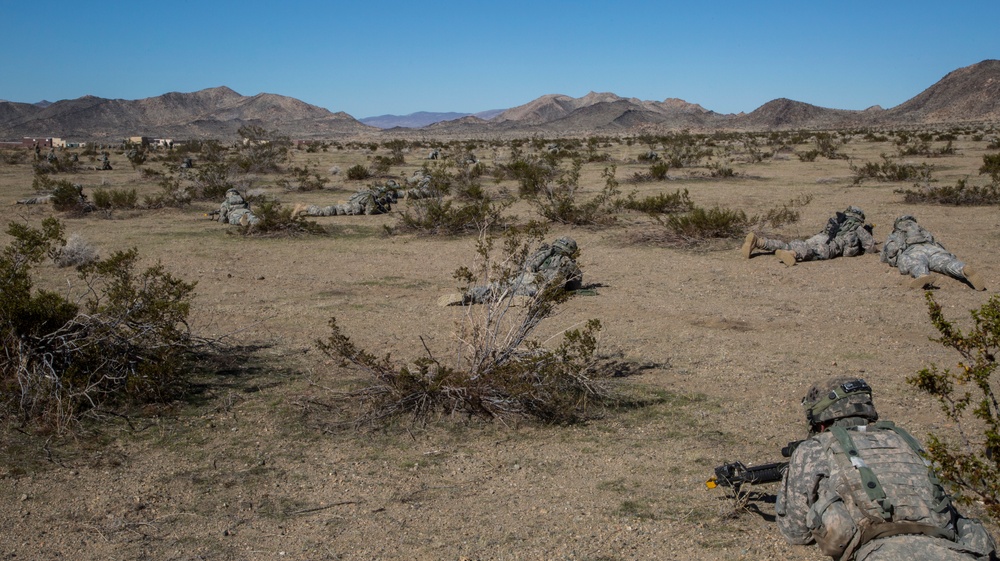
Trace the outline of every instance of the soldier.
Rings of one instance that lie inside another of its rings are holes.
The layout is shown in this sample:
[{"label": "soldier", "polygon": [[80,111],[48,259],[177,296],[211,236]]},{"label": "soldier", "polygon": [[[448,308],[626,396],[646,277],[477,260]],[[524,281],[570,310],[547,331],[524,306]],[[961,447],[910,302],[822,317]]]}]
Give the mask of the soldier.
[{"label": "soldier", "polygon": [[872,234],[872,226],[865,223],[864,211],[855,206],[850,206],[843,212],[837,212],[835,216],[829,219],[823,231],[805,240],[795,240],[786,243],[779,240],[760,237],[752,232],[748,234],[742,247],[742,252],[745,258],[751,258],[755,250],[775,254],[786,266],[794,266],[797,262],[832,259],[841,256],[850,257],[874,251],[877,243]]},{"label": "soldier", "polygon": [[966,283],[976,290],[986,290],[983,279],[979,274],[936,241],[931,233],[918,224],[916,219],[910,215],[903,215],[895,220],[893,231],[887,239],[881,253],[881,261],[899,269],[900,274],[908,274],[913,278],[908,284],[913,288],[923,289],[932,284],[933,278],[930,272],[936,272],[949,276]]},{"label": "soldier", "polygon": [[218,213],[218,221],[225,224],[236,225],[251,225],[259,223],[259,218],[254,215],[250,209],[250,205],[236,189],[231,188],[226,191],[226,198],[220,206]]},{"label": "soldier", "polygon": [[297,208],[295,214],[301,214],[309,216],[363,215],[371,215],[388,213],[391,209],[391,205],[398,200],[398,184],[391,179],[385,186],[373,186],[359,190],[349,198],[347,202],[324,207],[316,205],[310,205],[303,208]]},{"label": "soldier", "polygon": [[560,282],[565,290],[576,290],[582,287],[582,272],[576,262],[578,251],[577,243],[571,237],[560,237],[551,244],[542,244],[527,261],[522,273],[507,282],[474,287],[470,288],[465,294],[452,294],[441,297],[438,302],[440,306],[478,304],[499,300],[510,294],[519,296],[532,297],[556,282]]},{"label": "soldier", "polygon": [[108,152],[104,151],[102,154],[100,161],[101,161],[101,166],[94,168],[99,171],[103,171],[112,170],[112,166],[110,165],[109,156]]},{"label": "soldier", "polygon": [[864,380],[847,377],[834,377],[811,388],[803,400],[810,436],[795,448],[779,489],[775,508],[779,530],[790,544],[805,545],[815,541],[823,553],[841,561],[854,560],[952,560],[995,559],[995,543],[979,521],[962,517],[953,506],[918,442],[906,431],[890,422],[877,422],[878,416],[871,399],[871,389]]}]

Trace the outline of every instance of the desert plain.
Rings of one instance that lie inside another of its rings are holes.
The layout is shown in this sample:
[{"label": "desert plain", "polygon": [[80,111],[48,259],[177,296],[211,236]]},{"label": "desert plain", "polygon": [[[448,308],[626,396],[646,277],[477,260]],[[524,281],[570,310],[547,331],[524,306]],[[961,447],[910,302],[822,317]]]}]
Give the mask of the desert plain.
[{"label": "desert plain", "polygon": [[[925,440],[927,433],[956,437],[935,402],[905,381],[930,363],[954,368],[959,356],[935,341],[924,295],[874,254],[786,266],[771,255],[742,258],[739,237],[687,248],[635,242],[637,233],[663,227],[643,213],[622,211],[612,227],[550,225],[548,240],[566,234],[578,241],[585,284],[594,284],[593,294],[574,296],[536,329],[535,338],[548,345],[592,318],[601,320],[600,350],[642,366],[637,373],[614,382],[659,397],[646,406],[606,411],[578,425],[550,426],[527,419],[502,423],[452,416],[378,429],[350,427],[348,409],[328,408],[330,391],[355,383],[362,375],[317,350],[331,316],[360,347],[406,361],[420,356],[427,345],[442,360],[454,355],[454,328],[470,308],[436,306],[437,298],[458,288],[452,272],[475,259],[475,235],[448,237],[384,233],[413,202],[401,199],[389,215],[314,217],[329,232],[322,236],[250,238],[205,217],[220,201],[197,201],[183,207],[63,216],[48,205],[14,205],[15,200],[33,195],[31,157],[21,163],[0,165],[1,218],[35,226],[52,215],[104,254],[135,246],[144,264],[161,263],[176,276],[197,283],[189,324],[194,332],[239,348],[241,360],[215,375],[199,377],[193,398],[106,421],[73,437],[8,429],[0,441],[0,559],[314,560],[435,559],[450,560],[825,559],[815,547],[787,546],[773,521],[774,485],[758,487],[757,512],[739,509],[723,490],[704,487],[715,466],[738,459],[749,465],[781,460],[779,448],[806,435],[800,400],[812,383],[835,374],[856,375],[870,382],[879,412]],[[738,142],[731,149],[733,177],[711,177],[709,161],[670,170],[664,181],[628,181],[649,169],[644,143],[609,137],[599,148],[610,160],[583,164],[578,195],[584,201],[604,188],[603,169],[614,163],[622,192],[643,197],[686,189],[695,205],[708,208],[718,205],[756,215],[798,199],[800,220],[769,232],[787,239],[809,237],[847,205],[861,206],[881,243],[898,215],[912,214],[948,248],[982,273],[986,292],[943,277],[931,291],[950,319],[968,329],[969,311],[984,305],[1000,286],[1000,219],[996,207],[907,204],[898,190],[914,188],[914,182],[856,181],[852,166],[879,161],[883,152],[900,162],[931,165],[934,185],[989,182],[978,171],[995,130],[955,130],[954,155],[897,157],[893,137],[875,141],[860,134],[836,133],[841,159],[800,160],[812,143],[762,147],[767,156],[758,162],[742,158]],[[327,170],[369,163],[374,154],[365,142],[315,151],[293,148],[286,166],[310,166],[330,180],[322,190],[302,192],[280,188],[273,173],[256,178],[254,188],[283,204],[334,204],[375,180],[353,181]],[[55,176],[83,185],[86,194],[103,187],[156,193],[157,185],[112,150],[113,171],[80,170]],[[36,285],[70,294],[79,287],[74,270],[47,263],[36,269]],[[510,159],[509,142],[463,141],[488,170]],[[389,176],[401,181],[427,163],[428,145],[415,142]],[[512,179],[496,183],[488,173],[480,179],[487,192],[518,191]],[[519,200],[509,211],[523,220],[539,218],[532,204]],[[446,158],[462,151],[447,142],[441,149]],[[545,143],[527,143],[524,150],[542,153]]]}]

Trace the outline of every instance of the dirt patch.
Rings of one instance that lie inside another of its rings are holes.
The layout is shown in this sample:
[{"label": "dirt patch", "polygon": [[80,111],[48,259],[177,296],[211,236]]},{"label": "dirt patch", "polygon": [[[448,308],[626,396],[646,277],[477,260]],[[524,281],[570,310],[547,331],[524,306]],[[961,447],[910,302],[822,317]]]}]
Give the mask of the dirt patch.
[{"label": "dirt patch", "polygon": [[[649,218],[631,214],[612,230],[554,227],[549,236],[572,235],[580,245],[584,283],[596,283],[595,294],[573,298],[538,329],[542,341],[597,317],[603,324],[601,347],[647,367],[623,380],[660,397],[651,405],[617,411],[579,426],[491,425],[460,418],[366,433],[343,426],[343,412],[329,408],[329,389],[352,384],[358,376],[317,351],[315,341],[326,336],[331,315],[360,347],[406,360],[422,355],[424,341],[440,357],[450,356],[454,326],[463,308],[437,308],[438,295],[456,291],[451,272],[473,260],[473,239],[382,236],[393,215],[318,218],[333,234],[293,239],[245,239],[203,218],[211,203],[112,218],[65,218],[67,234],[78,233],[106,253],[135,245],[143,258],[198,284],[191,325],[200,333],[247,345],[246,359],[198,381],[196,399],[107,427],[97,440],[48,441],[13,432],[3,436],[0,462],[0,559],[581,559],[822,559],[816,548],[787,546],[769,519],[774,506],[763,500],[760,515],[732,516],[732,503],[703,487],[714,466],[737,459],[750,464],[777,461],[781,446],[805,435],[799,400],[813,381],[834,374],[854,373],[870,381],[882,417],[901,423],[922,439],[929,431],[951,433],[934,403],[904,381],[931,361],[949,367],[957,358],[932,341],[923,292],[904,288],[903,277],[871,255],[786,267],[771,255],[742,259],[736,241],[710,252],[626,244],[630,231],[650,226]],[[671,170],[671,180],[637,184],[641,196],[687,188],[698,206],[725,205],[758,214],[804,194],[812,197],[799,222],[777,233],[801,238],[818,231],[833,212],[852,204],[864,209],[881,242],[898,214],[912,213],[952,251],[976,266],[986,280],[986,293],[944,278],[935,293],[950,318],[968,326],[968,310],[981,306],[1000,285],[1000,222],[995,209],[903,205],[898,184],[851,184],[848,160],[800,161],[794,157],[734,167],[748,178],[706,179],[704,168]],[[936,178],[943,183],[976,176],[986,144],[963,138]],[[155,191],[121,160],[112,172],[83,172],[70,178],[89,190],[101,185]],[[335,177],[330,190],[305,193],[272,192],[285,203],[331,204],[362,185]],[[30,167],[0,165],[0,198],[8,203],[30,194]],[[361,151],[294,154],[295,165],[345,169],[365,158]],[[612,144],[620,179],[646,169],[634,159],[646,147]],[[841,149],[856,161],[875,160],[892,145],[856,139]],[[53,210],[43,206],[3,206],[3,218],[36,224]],[[66,292],[75,274],[48,265],[40,268],[40,286]],[[581,182],[587,194],[601,191],[603,162],[584,166]],[[410,155],[397,175],[408,176],[423,162]],[[520,202],[513,212],[531,218],[533,208]]]}]

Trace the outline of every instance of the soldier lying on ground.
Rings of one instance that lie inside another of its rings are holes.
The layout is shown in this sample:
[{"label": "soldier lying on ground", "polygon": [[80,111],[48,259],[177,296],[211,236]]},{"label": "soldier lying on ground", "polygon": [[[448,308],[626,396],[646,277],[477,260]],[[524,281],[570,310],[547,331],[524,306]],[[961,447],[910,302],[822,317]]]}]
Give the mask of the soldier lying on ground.
[{"label": "soldier lying on ground", "polygon": [[536,252],[525,263],[524,272],[505,282],[473,287],[463,294],[452,294],[441,297],[438,302],[440,306],[478,304],[499,300],[509,294],[520,296],[532,297],[556,282],[561,283],[566,290],[576,290],[582,287],[582,272],[576,262],[578,248],[574,239],[567,237],[560,237],[550,244],[542,244]]},{"label": "soldier lying on ground", "polygon": [[366,188],[360,189],[345,202],[323,207],[317,205],[297,206],[293,213],[311,216],[366,215],[373,215],[386,213],[391,210],[391,206],[398,198],[398,184],[391,180],[385,185],[376,185]]},{"label": "soldier lying on ground", "polygon": [[786,266],[793,266],[796,262],[831,259],[841,256],[850,257],[874,251],[877,241],[873,238],[871,225],[865,223],[865,215],[859,207],[850,206],[843,212],[837,212],[835,216],[829,219],[823,231],[805,240],[795,240],[788,242],[760,237],[753,233],[748,234],[742,247],[742,252],[745,258],[751,258],[755,251],[775,254]]},{"label": "soldier lying on ground", "polygon": [[222,223],[233,225],[240,225],[257,224],[260,220],[251,212],[249,204],[237,190],[231,188],[226,191],[226,198],[220,206],[218,213],[217,220]]},{"label": "soldier lying on ground", "polygon": [[841,561],[903,560],[907,561],[995,559],[995,543],[980,522],[960,516],[925,457],[922,447],[908,432],[890,422],[880,421],[871,399],[871,389],[865,381],[849,377],[839,377],[814,385],[803,399],[810,437],[797,445],[782,480],[775,506],[778,528],[789,543],[799,545],[815,542],[823,553]]},{"label": "soldier lying on ground", "polygon": [[911,287],[921,289],[931,285],[934,279],[930,272],[936,272],[949,276],[966,283],[977,290],[985,290],[984,281],[980,275],[937,242],[932,234],[917,223],[916,219],[910,215],[903,215],[895,220],[893,231],[887,239],[881,253],[881,261],[899,269],[900,274],[907,274],[914,278],[908,283]]}]

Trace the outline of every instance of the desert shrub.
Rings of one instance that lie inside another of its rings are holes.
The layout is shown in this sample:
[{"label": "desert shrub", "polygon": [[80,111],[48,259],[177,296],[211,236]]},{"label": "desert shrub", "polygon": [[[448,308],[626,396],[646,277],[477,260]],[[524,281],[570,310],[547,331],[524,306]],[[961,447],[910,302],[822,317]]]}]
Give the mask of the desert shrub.
[{"label": "desert shrub", "polygon": [[91,264],[99,260],[99,256],[97,250],[88,242],[78,234],[74,234],[67,239],[64,246],[57,248],[53,255],[53,260],[56,265],[61,268],[72,267],[78,267]]},{"label": "desert shrub", "polygon": [[[333,358],[359,369],[368,380],[363,387],[335,396],[358,404],[362,407],[354,422],[359,425],[381,425],[402,416],[421,423],[440,416],[477,417],[504,422],[521,418],[535,419],[547,423],[570,423],[586,419],[595,408],[613,398],[597,357],[599,320],[590,320],[583,329],[567,330],[560,345],[551,350],[532,338],[533,331],[569,296],[557,282],[517,306],[512,291],[500,291],[487,303],[466,308],[456,334],[457,347],[451,360],[439,359],[425,344],[426,355],[407,363],[393,362],[388,355],[378,357],[354,345],[333,318],[330,322],[330,337],[317,343],[321,351]],[[531,252],[528,240],[533,238],[516,229],[508,229],[499,237],[486,228],[477,242],[477,262],[472,268],[462,267],[455,276],[487,284],[523,271]]]},{"label": "desert shrub", "polygon": [[720,178],[727,178],[736,176],[736,173],[729,162],[725,160],[719,160],[708,164],[709,173],[711,177]]},{"label": "desert shrub", "polygon": [[600,193],[587,201],[581,203],[577,200],[579,185],[580,170],[583,162],[575,160],[570,170],[563,170],[554,184],[549,184],[536,196],[530,199],[541,216],[551,221],[565,224],[599,226],[606,226],[615,223],[617,219],[616,215],[621,207],[621,202],[617,197],[621,193],[618,182],[615,176],[616,166],[606,167],[601,174],[605,180],[605,186]]},{"label": "desert shrub", "polygon": [[233,162],[238,169],[246,173],[266,173],[278,171],[279,165],[287,160],[291,143],[288,137],[280,134],[276,131],[268,131],[258,125],[243,125],[237,132],[243,140],[236,145],[233,157]]},{"label": "desert shrub", "polygon": [[797,153],[799,160],[803,162],[812,162],[816,160],[820,153],[818,149],[813,149],[805,152],[801,152]]},{"label": "desert shrub", "polygon": [[93,205],[88,201],[81,185],[71,183],[65,180],[60,180],[52,183],[53,186],[51,204],[55,210],[72,215],[79,215],[93,210]]},{"label": "desert shrub", "polygon": [[138,197],[135,189],[108,189],[98,188],[93,193],[93,205],[99,209],[106,210],[112,210],[133,209],[137,207],[138,203]]},{"label": "desert shrub", "polygon": [[691,211],[681,214],[672,214],[667,216],[664,223],[668,231],[678,237],[686,240],[695,241],[713,238],[737,238],[744,234],[750,221],[745,213],[741,210],[735,210],[717,206],[710,209],[695,206]]},{"label": "desert shrub", "polygon": [[711,246],[718,242],[736,239],[744,236],[750,225],[759,222],[759,217],[750,218],[741,210],[734,210],[717,206],[710,209],[694,206],[686,213],[669,214],[664,217],[656,216],[658,226],[633,232],[629,236],[631,242],[636,243],[661,245],[670,247],[691,248],[702,246]]},{"label": "desert shrub", "polygon": [[623,208],[652,214],[665,214],[691,211],[695,204],[691,201],[687,189],[682,190],[678,190],[673,193],[661,193],[641,199],[637,199],[635,193],[630,193],[628,197],[622,203]]},{"label": "desert shrub", "polygon": [[940,335],[935,341],[957,352],[960,358],[957,369],[940,369],[934,363],[911,378],[907,382],[937,399],[946,418],[958,428],[958,442],[949,442],[934,434],[930,435],[926,446],[929,458],[936,465],[939,476],[957,489],[955,498],[962,503],[982,502],[993,516],[1000,516],[1000,435],[1000,406],[993,388],[996,383],[993,376],[997,368],[996,358],[1000,350],[1000,296],[994,295],[979,310],[972,310],[973,328],[964,332],[946,319],[941,306],[928,291],[926,297],[931,322]]},{"label": "desert shrub", "polygon": [[306,216],[295,212],[295,209],[284,207],[278,202],[264,200],[255,207],[253,213],[258,219],[258,223],[237,226],[236,231],[239,235],[255,237],[294,237],[307,234],[316,235],[326,234],[326,230],[319,224],[313,221],[307,220]]},{"label": "desert shrub", "polygon": [[497,180],[510,179],[517,181],[519,186],[518,193],[520,197],[532,197],[537,195],[545,189],[553,181],[559,176],[558,168],[539,158],[533,157],[523,157],[516,154],[509,163],[500,165],[495,168],[495,176]]},{"label": "desert shrub", "polygon": [[415,200],[401,213],[393,229],[393,233],[413,233],[421,235],[458,235],[481,231],[483,229],[504,229],[513,226],[514,219],[506,218],[503,213],[514,201],[493,201],[481,193],[480,196],[470,196],[462,202],[446,200],[439,196]]},{"label": "desert shrub", "polygon": [[62,430],[68,428],[85,415],[97,416],[140,402],[169,399],[188,371],[186,357],[193,344],[186,322],[194,285],[173,277],[158,264],[137,273],[138,254],[135,249],[117,252],[107,259],[89,262],[78,269],[86,291],[81,308],[58,294],[34,289],[31,270],[46,255],[56,257],[64,243],[61,223],[48,218],[39,229],[14,223],[9,224],[7,232],[13,240],[0,255],[0,341],[4,352],[0,356],[0,420],[25,426],[30,424]]},{"label": "desert shrub", "polygon": [[158,183],[161,192],[151,195],[145,195],[143,198],[143,206],[147,208],[180,207],[190,204],[193,197],[193,188],[189,186],[182,186],[180,180],[172,176],[164,176]]},{"label": "desert shrub", "polygon": [[792,199],[780,206],[769,209],[762,215],[755,217],[750,221],[761,227],[777,228],[798,222],[800,218],[800,213],[798,209],[808,204],[812,201],[812,195],[803,195],[796,199]]},{"label": "desert shrub", "polygon": [[829,133],[817,133],[814,137],[816,148],[819,154],[829,159],[846,159],[847,157],[840,153],[833,134]]},{"label": "desert shrub", "polygon": [[667,179],[667,176],[670,166],[668,162],[658,161],[650,165],[650,175],[654,180],[661,181]]},{"label": "desert shrub", "polygon": [[195,188],[192,194],[194,198],[205,200],[218,200],[224,197],[227,190],[236,186],[231,167],[224,162],[214,161],[209,161],[198,167],[194,177]]},{"label": "desert shrub", "polygon": [[995,184],[983,186],[969,185],[966,179],[959,179],[955,185],[932,186],[928,185],[923,187],[916,186],[912,189],[894,191],[904,195],[904,202],[911,203],[938,204],[960,206],[979,206],[1000,204],[1000,186]]},{"label": "desert shrub", "polygon": [[372,174],[368,167],[361,164],[357,164],[347,169],[346,175],[349,180],[365,180],[371,178]]},{"label": "desert shrub", "polygon": [[897,151],[900,156],[919,155],[929,155],[931,150],[930,147],[929,138],[913,137],[903,134],[896,141]]},{"label": "desert shrub", "polygon": [[1000,137],[993,137],[988,141],[987,145],[987,149],[1000,149]]},{"label": "desert shrub", "polygon": [[994,184],[1000,184],[1000,153],[995,154],[985,154],[983,157],[983,164],[979,170],[979,175],[988,174],[990,177]]},{"label": "desert shrub", "polygon": [[27,159],[27,151],[20,149],[15,149],[11,150],[0,150],[0,162],[1,162],[7,165],[15,165],[24,163]]},{"label": "desert shrub", "polygon": [[882,162],[865,162],[862,166],[849,165],[854,174],[854,184],[859,184],[868,179],[873,179],[882,182],[892,182],[916,180],[929,181],[933,167],[926,164],[917,165],[906,163],[896,163],[882,153]]},{"label": "desert shrub", "polygon": [[292,166],[289,172],[292,177],[291,181],[283,178],[277,181],[277,185],[287,190],[306,191],[322,190],[330,180],[321,176],[315,169],[311,169],[307,166],[300,167],[296,166]]}]

